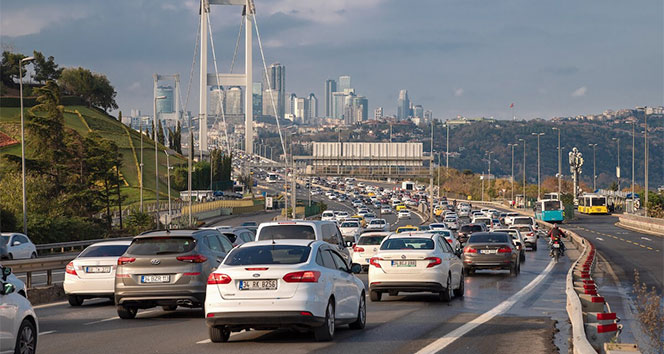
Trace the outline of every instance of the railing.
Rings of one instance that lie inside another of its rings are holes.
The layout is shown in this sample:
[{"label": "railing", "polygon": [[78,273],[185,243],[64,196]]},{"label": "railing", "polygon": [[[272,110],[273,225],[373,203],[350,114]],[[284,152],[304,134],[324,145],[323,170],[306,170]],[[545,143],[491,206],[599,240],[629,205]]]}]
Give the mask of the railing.
[{"label": "railing", "polygon": [[3,261],[3,265],[11,268],[13,273],[26,273],[26,288],[32,288],[32,273],[37,272],[46,272],[47,276],[47,285],[53,285],[52,271],[63,269],[71,261],[75,258],[75,255],[67,255],[69,256],[47,257],[42,258],[21,260]]},{"label": "railing", "polygon": [[36,249],[39,251],[48,250],[53,253],[57,249],[61,250],[58,252],[64,253],[68,249],[73,252],[77,248],[82,248],[98,242],[113,241],[126,240],[130,240],[134,237],[120,237],[118,238],[114,238],[98,239],[75,241],[54,243],[40,244],[36,245]]}]

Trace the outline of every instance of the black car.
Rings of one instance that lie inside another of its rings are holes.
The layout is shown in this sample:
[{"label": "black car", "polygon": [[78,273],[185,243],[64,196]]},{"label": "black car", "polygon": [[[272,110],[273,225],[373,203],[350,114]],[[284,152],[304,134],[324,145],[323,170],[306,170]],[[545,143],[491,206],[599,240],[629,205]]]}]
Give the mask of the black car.
[{"label": "black car", "polygon": [[465,244],[470,236],[472,234],[476,232],[488,232],[486,225],[482,223],[477,223],[475,224],[467,224],[462,226],[457,232],[457,238],[461,244]]}]

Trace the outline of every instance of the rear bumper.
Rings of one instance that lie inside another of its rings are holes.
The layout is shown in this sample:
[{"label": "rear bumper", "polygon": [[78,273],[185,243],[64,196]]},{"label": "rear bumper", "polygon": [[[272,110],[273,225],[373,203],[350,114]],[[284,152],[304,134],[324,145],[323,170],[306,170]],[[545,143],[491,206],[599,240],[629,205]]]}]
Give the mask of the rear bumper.
[{"label": "rear bumper", "polygon": [[256,311],[254,312],[211,312],[206,314],[206,323],[208,327],[211,327],[224,325],[229,327],[267,329],[272,328],[295,327],[307,327],[312,328],[322,326],[325,322],[325,318],[313,316],[310,312],[292,311]]},{"label": "rear bumper", "polygon": [[391,291],[414,292],[440,292],[444,290],[444,287],[440,283],[434,282],[378,282],[370,284],[370,291]]},{"label": "rear bumper", "polygon": [[116,292],[115,295],[115,303],[121,305],[132,306],[140,308],[148,308],[158,306],[170,306],[175,305],[193,307],[202,307],[205,302],[206,293],[204,291],[200,292],[193,292],[164,293],[146,293]]},{"label": "rear bumper", "polygon": [[509,269],[513,266],[515,262],[511,260],[499,261],[470,261],[464,260],[463,263],[464,268],[469,269]]}]

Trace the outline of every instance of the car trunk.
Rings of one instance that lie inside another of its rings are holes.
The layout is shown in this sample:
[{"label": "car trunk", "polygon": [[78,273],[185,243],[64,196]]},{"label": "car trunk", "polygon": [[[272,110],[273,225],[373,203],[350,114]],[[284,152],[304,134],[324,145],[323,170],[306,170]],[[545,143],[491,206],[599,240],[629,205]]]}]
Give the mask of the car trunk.
[{"label": "car trunk", "polygon": [[292,298],[297,291],[300,284],[299,282],[287,282],[283,280],[284,276],[289,273],[305,270],[289,265],[250,265],[248,266],[224,266],[220,272],[229,276],[232,280],[227,284],[218,284],[216,285],[221,297],[225,299],[238,300]]},{"label": "car trunk", "polygon": [[433,251],[420,251],[399,250],[395,251],[382,251],[377,254],[377,257],[382,258],[378,262],[385,273],[402,274],[406,274],[410,273],[414,274],[419,273],[426,269],[431,262],[425,258],[432,256]]},{"label": "car trunk", "polygon": [[73,260],[73,266],[79,278],[84,279],[94,279],[113,278],[115,275],[115,271],[118,257],[83,257]]}]

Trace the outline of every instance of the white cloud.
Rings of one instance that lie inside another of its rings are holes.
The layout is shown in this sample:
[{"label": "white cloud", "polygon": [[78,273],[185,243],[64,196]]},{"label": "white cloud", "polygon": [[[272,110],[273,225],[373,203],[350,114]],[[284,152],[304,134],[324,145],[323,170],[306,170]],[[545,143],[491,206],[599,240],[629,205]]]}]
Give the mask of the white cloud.
[{"label": "white cloud", "polygon": [[87,16],[87,11],[79,8],[65,8],[59,5],[55,6],[47,6],[41,5],[38,7],[32,7],[15,10],[3,10],[0,22],[0,35],[10,37],[19,37],[28,35],[37,34],[49,26],[67,21],[80,19]]},{"label": "white cloud", "polygon": [[585,86],[583,86],[579,88],[572,92],[572,97],[580,97],[585,96],[587,92],[587,87]]},{"label": "white cloud", "polygon": [[265,12],[271,15],[280,12],[296,17],[319,23],[339,23],[348,20],[351,13],[358,10],[374,8],[385,0],[337,0],[333,1],[327,0],[278,0],[273,3],[266,3],[257,5],[257,13],[259,16],[261,12]]},{"label": "white cloud", "polygon": [[137,92],[141,90],[141,86],[142,86],[140,82],[138,81],[136,81],[132,83],[131,84],[127,89],[133,92]]},{"label": "white cloud", "polygon": [[461,97],[464,93],[464,89],[462,88],[458,88],[454,90],[454,96],[457,97]]}]

